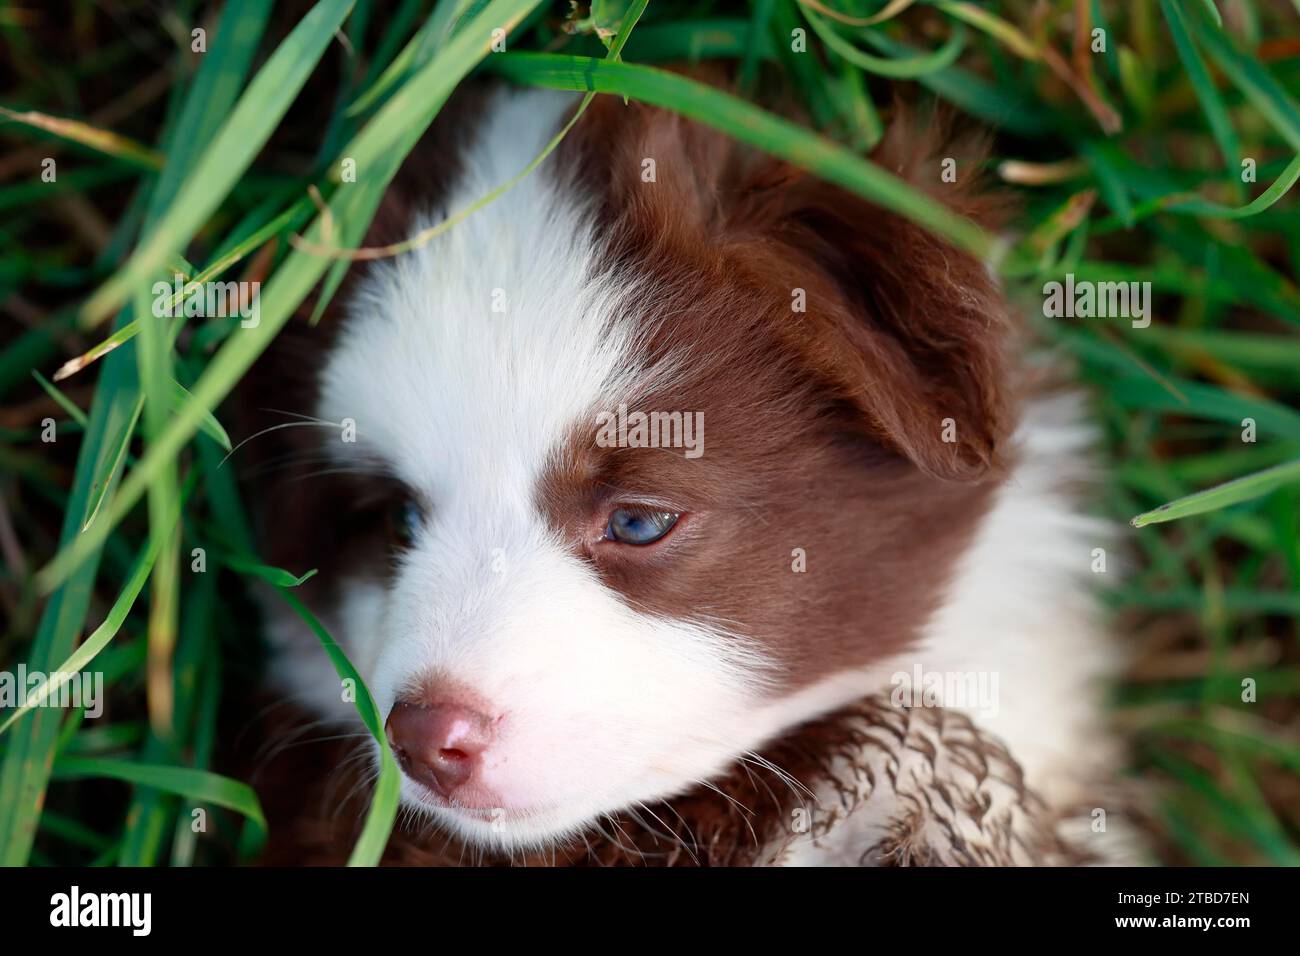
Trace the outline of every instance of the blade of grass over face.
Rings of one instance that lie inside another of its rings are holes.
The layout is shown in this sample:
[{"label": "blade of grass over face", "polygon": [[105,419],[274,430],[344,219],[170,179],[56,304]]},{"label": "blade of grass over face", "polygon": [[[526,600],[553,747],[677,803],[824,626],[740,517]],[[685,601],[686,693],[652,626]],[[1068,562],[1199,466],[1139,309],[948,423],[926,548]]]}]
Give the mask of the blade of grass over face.
[{"label": "blade of grass over face", "polygon": [[361,835],[348,859],[348,866],[374,866],[379,862],[393,826],[400,795],[400,773],[383,728],[383,717],[363,680],[338,644],[311,611],[289,591],[317,573],[315,569],[297,577],[282,569],[232,555],[224,559],[227,566],[270,584],[316,636],[338,675],[342,687],[351,687],[357,715],[380,746],[380,773]]},{"label": "blade of grass over face", "polygon": [[393,826],[400,797],[400,771],[390,748],[384,728],[384,720],[364,682],[343,651],[320,623],[297,597],[284,588],[279,588],[280,595],[316,635],[331,661],[341,681],[349,682],[354,694],[354,704],[363,723],[379,745],[380,767],[374,793],[361,835],[348,860],[348,866],[374,866],[379,862]]},{"label": "blade of grass over face", "polygon": [[1131,523],[1134,527],[1143,527],[1150,524],[1160,523],[1215,510],[1265,495],[1280,487],[1300,480],[1300,459],[1240,478],[1168,503],[1132,518]]},{"label": "blade of grass over face", "polygon": [[354,0],[320,0],[268,59],[180,188],[175,198],[125,266],[89,299],[82,311],[87,324],[96,323],[124,301],[129,291],[164,263],[168,255],[182,248],[219,204],[263,146],[302,87],[352,7]]},{"label": "blade of grass over face", "polygon": [[684,77],[648,67],[549,54],[515,53],[497,55],[488,62],[493,69],[520,83],[560,89],[618,94],[675,111],[810,171],[910,219],[980,257],[987,258],[994,252],[994,241],[975,224],[959,216],[931,198],[915,190],[890,173],[819,136],[737,98]]}]

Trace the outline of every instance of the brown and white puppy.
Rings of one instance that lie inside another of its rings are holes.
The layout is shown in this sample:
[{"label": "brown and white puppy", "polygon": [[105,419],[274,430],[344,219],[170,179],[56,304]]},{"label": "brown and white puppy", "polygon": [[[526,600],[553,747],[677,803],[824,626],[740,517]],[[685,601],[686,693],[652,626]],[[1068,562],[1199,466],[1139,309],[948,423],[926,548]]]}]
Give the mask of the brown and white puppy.
[{"label": "brown and white puppy", "polygon": [[[982,730],[1004,741],[1038,792],[1066,802],[1105,756],[1094,683],[1108,663],[1085,584],[1099,530],[1070,498],[1089,436],[1069,398],[1021,401],[1024,382],[1009,310],[981,264],[900,217],[663,111],[601,97],[557,152],[510,192],[418,250],[353,268],[326,355],[312,371],[318,475],[269,493],[268,552],[287,566],[322,568],[312,600],[373,691],[403,769],[403,802],[470,844],[514,851],[562,843],[605,817],[706,787],[795,728],[917,674],[993,676],[995,700],[956,700],[939,686],[923,703],[967,709]],[[497,89],[457,126],[450,148],[415,153],[386,203],[370,242],[412,235],[507,181],[544,147],[574,106],[569,95]],[[273,611],[281,682],[325,716],[350,719],[335,673],[300,624]],[[915,140],[893,136],[876,159],[912,179],[932,158]],[[984,216],[979,200],[958,193],[944,197],[961,214]]]}]

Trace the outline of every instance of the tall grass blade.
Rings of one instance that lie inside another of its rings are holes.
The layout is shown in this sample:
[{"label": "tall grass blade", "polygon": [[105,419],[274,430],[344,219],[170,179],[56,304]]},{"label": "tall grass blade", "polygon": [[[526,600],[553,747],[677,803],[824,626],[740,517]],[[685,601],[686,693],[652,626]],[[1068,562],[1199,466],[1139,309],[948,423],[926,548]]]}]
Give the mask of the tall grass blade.
[{"label": "tall grass blade", "polygon": [[1216,510],[1263,496],[1285,485],[1300,481],[1300,459],[1261,471],[1176,500],[1134,517],[1130,523],[1135,527],[1143,527],[1152,524],[1161,523]]}]

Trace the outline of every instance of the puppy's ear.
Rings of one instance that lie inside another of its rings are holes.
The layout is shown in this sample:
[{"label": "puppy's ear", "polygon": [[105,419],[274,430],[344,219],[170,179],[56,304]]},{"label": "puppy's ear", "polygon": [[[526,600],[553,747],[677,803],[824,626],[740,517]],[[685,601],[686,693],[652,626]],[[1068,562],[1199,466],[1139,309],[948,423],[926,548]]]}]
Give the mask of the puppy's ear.
[{"label": "puppy's ear", "polygon": [[[1009,310],[981,262],[904,218],[859,199],[810,176],[802,175],[782,189],[784,209],[776,229],[787,249],[809,269],[807,316],[818,324],[814,360],[842,398],[855,408],[873,437],[906,457],[924,472],[948,480],[975,480],[999,463],[999,454],[1011,428],[1007,353],[1013,331]],[[897,130],[873,159],[916,182],[959,213],[990,223],[994,215],[987,201],[940,180],[941,161],[924,143]],[[970,178],[975,163],[961,160],[957,168]]]},{"label": "puppy's ear", "polygon": [[[931,475],[951,480],[975,480],[999,463],[999,451],[1010,430],[1007,351],[1012,330],[1009,311],[981,262],[904,218],[865,201],[788,164],[747,150],[719,133],[659,110],[598,97],[560,154],[576,181],[606,199],[606,233],[634,237],[628,247],[650,251],[650,258],[680,255],[741,274],[773,302],[773,315],[818,378],[829,384],[830,405],[851,412],[850,425]],[[992,228],[999,214],[999,199],[974,189],[983,151],[978,144],[951,140],[941,119],[918,123],[896,108],[896,119],[871,159],[962,215]],[[641,171],[645,156],[656,158],[654,186],[626,171]],[[943,157],[956,159],[956,183],[942,180]],[[806,314],[791,314],[792,297],[803,289]]]}]

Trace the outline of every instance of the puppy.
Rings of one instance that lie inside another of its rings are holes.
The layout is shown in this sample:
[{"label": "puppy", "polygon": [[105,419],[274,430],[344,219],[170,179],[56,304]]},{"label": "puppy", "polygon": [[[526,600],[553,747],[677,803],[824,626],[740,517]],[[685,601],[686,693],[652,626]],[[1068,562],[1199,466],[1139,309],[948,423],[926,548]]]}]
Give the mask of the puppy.
[{"label": "puppy", "polygon": [[[542,166],[499,199],[411,252],[353,266],[334,311],[289,364],[305,386],[285,465],[258,488],[266,553],[295,572],[320,567],[307,598],[359,669],[383,714],[411,815],[472,848],[515,855],[599,841],[611,820],[651,817],[723,862],[876,862],[935,828],[898,784],[919,752],[936,793],[964,774],[975,827],[1004,820],[987,786],[1011,781],[1036,846],[1068,816],[1094,809],[1085,786],[1113,769],[1097,691],[1113,660],[1090,596],[1094,550],[1108,541],[1074,498],[1088,474],[1088,432],[1075,397],[1047,392],[1030,376],[1010,310],[982,264],[901,217],[665,111],[602,96]],[[574,98],[554,92],[501,89],[477,93],[441,121],[392,186],[367,243],[405,239],[466,207],[523,169],[572,113]],[[324,718],[356,722],[328,660],[296,617],[268,604],[277,683]],[[784,789],[747,856],[663,820],[715,819],[756,769]],[[873,158],[969,217],[991,222],[988,199],[939,182],[937,148],[898,125]],[[285,408],[288,378],[263,372],[259,407]],[[1012,851],[953,862],[1045,862],[1064,857]],[[944,741],[947,726],[980,746]],[[918,743],[938,713],[952,718]]]}]

